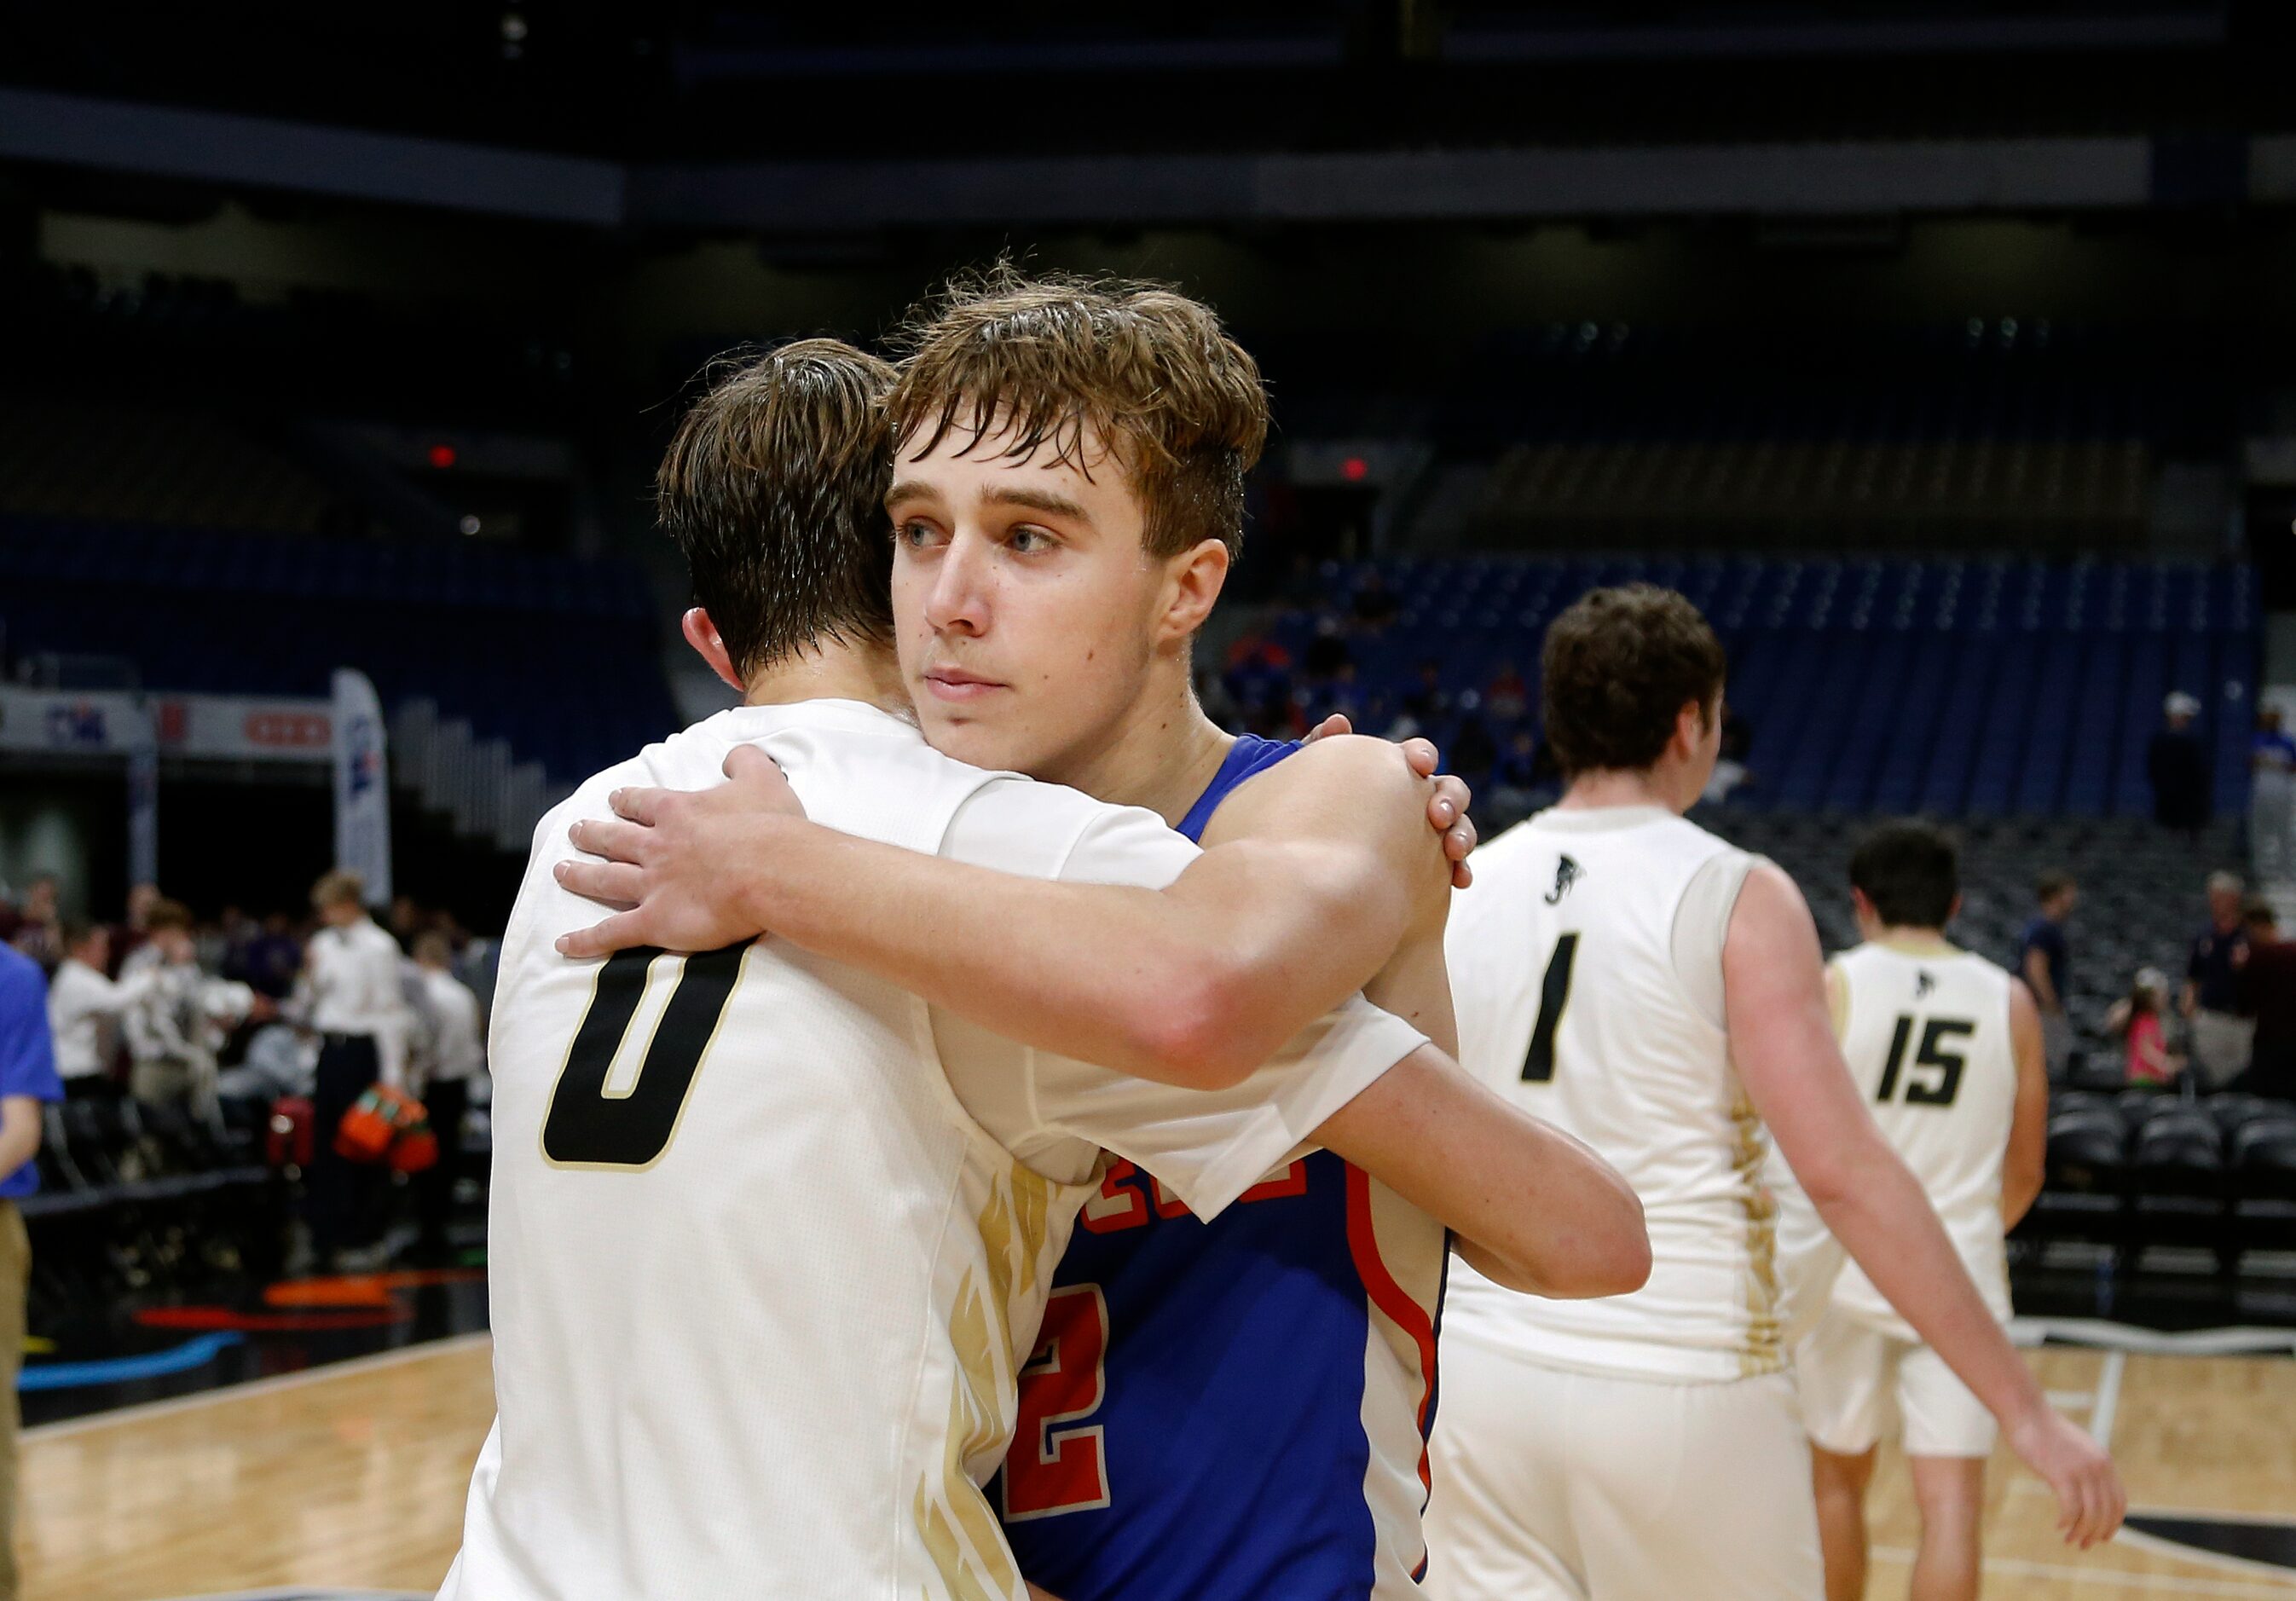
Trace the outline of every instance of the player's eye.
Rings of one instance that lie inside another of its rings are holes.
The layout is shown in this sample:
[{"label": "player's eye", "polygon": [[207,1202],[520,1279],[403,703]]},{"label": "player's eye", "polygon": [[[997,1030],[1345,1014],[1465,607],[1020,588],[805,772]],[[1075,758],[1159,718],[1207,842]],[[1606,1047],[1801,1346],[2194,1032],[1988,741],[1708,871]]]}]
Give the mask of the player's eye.
[{"label": "player's eye", "polygon": [[906,547],[914,550],[926,549],[940,541],[939,530],[930,522],[921,519],[909,519],[898,523],[896,530],[897,542]]},{"label": "player's eye", "polygon": [[1008,536],[1008,542],[1016,554],[1024,555],[1040,554],[1053,549],[1057,542],[1046,530],[1031,526],[1022,525],[1013,530]]}]

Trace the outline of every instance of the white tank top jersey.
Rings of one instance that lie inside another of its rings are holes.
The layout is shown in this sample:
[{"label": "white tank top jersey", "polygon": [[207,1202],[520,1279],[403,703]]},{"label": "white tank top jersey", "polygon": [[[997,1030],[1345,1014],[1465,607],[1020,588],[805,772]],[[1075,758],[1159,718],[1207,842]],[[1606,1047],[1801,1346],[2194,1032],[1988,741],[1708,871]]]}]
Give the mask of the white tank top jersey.
[{"label": "white tank top jersey", "polygon": [[1161,887],[1197,854],[1151,813],[1103,806],[1070,790],[973,770],[934,753],[909,724],[854,702],[728,710],[592,779],[544,819],[503,948],[490,1050],[495,1081],[490,1291],[498,1416],[472,1475],[463,1548],[440,1594],[451,1601],[828,1595],[880,1601],[1021,1601],[1025,1589],[980,1488],[1001,1463],[1015,1424],[1015,1367],[1032,1352],[1050,1277],[1107,1147],[1139,1163],[1207,1218],[1293,1155],[1302,1137],[1423,1039],[1358,999],[1324,1020],[1234,1091],[1196,1095],[974,1038],[961,1064],[941,1061],[931,1009],[898,988],[769,939],[689,957],[635,951],[600,964],[558,956],[554,940],[601,915],[554,881],[571,820],[605,815],[605,795],[622,784],[708,788],[735,743],[757,743],[778,761],[811,817],[858,835],[1040,876]]},{"label": "white tank top jersey", "polygon": [[1651,806],[1542,811],[1475,854],[1473,886],[1456,897],[1446,940],[1464,1065],[1521,1107],[1585,1141],[1618,1169],[1643,1200],[1653,1260],[1646,1286],[1627,1296],[1569,1301],[1514,1294],[1456,1264],[1447,1304],[1444,1336],[1475,1340],[1567,1368],[1677,1382],[1716,1382],[1778,1371],[1784,1365],[1774,1255],[1774,1203],[1760,1179],[1768,1138],[1730,1063],[1720,956],[1731,912],[1753,858],[1662,808]]},{"label": "white tank top jersey", "polygon": [[[1867,942],[1834,959],[1843,1055],[1882,1133],[1920,1180],[1989,1308],[2005,1323],[2010,1313],[2001,1196],[2005,1158],[2014,1112],[2017,1074],[2010,1022],[2011,975],[1977,955],[1949,948],[1918,951]],[[1855,1262],[1848,1262],[1833,1285],[1833,1308],[1895,1339],[1918,1339]]]}]

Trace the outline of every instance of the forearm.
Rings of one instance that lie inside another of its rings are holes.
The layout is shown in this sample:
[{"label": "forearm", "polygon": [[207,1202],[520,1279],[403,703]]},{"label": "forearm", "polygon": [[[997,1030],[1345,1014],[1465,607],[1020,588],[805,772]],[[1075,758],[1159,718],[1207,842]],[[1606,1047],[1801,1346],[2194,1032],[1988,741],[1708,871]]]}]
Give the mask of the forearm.
[{"label": "forearm", "polygon": [[890,979],[933,1004],[1020,1042],[1161,1081],[1201,1087],[1234,1082],[1362,985],[1390,953],[1404,915],[1403,893],[1318,851],[1246,840],[1208,852],[1163,891],[1027,879],[861,840],[793,818],[758,818],[750,847],[727,864],[758,924],[807,949]]},{"label": "forearm", "polygon": [[2044,1176],[2041,1170],[2036,1169],[2029,1172],[2012,1170],[2005,1173],[2002,1200],[2002,1210],[2005,1231],[2015,1228],[2035,1203],[2043,1186]]},{"label": "forearm", "polygon": [[2039,1387],[1977,1290],[1919,1182],[1877,1134],[1844,1157],[1822,1186],[1808,1186],[1823,1220],[1882,1294],[1997,1416],[2006,1424],[2044,1404]]},{"label": "forearm", "polygon": [[42,1114],[38,1103],[29,1096],[9,1096],[0,1109],[0,1174],[11,1173],[36,1157],[42,1141]]}]

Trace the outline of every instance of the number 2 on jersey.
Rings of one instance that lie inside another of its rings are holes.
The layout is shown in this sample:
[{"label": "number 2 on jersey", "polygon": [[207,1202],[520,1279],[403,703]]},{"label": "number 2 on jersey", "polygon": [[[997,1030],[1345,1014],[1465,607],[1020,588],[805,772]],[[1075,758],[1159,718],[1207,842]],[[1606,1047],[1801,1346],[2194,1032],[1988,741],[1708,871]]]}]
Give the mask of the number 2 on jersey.
[{"label": "number 2 on jersey", "polygon": [[[1906,1104],[1952,1105],[1956,1096],[1967,1059],[1963,1053],[1943,1049],[1947,1039],[1973,1036],[1975,1024],[1966,1021],[1932,1018],[1925,1021],[1914,1067],[1938,1070],[1937,1079],[1925,1084],[1906,1075],[1902,1099]],[[1915,1018],[1902,1014],[1897,1021],[1876,1102],[1886,1104],[1897,1094]]]},{"label": "number 2 on jersey", "polygon": [[1542,980],[1540,1005],[1520,1078],[1526,1082],[1548,1082],[1554,1079],[1555,1069],[1555,1037],[1568,998],[1579,934],[1574,932],[1561,934]]},{"label": "number 2 on jersey", "polygon": [[624,950],[610,957],[598,974],[592,1000],[579,1025],[554,1090],[543,1132],[544,1154],[558,1164],[644,1170],[661,1157],[673,1136],[702,1056],[728,1004],[750,942],[686,956],[644,1053],[635,1085],[620,1094],[609,1093],[605,1084],[652,979],[654,961],[667,953],[651,947]]},{"label": "number 2 on jersey", "polygon": [[1105,1396],[1105,1362],[1110,1334],[1106,1301],[1099,1285],[1083,1284],[1054,1289],[1048,1297],[1035,1356],[1018,1375],[1018,1414],[1014,1437],[1003,1468],[1004,1517],[1010,1523],[1110,1506],[1102,1427],[1069,1427],[1097,1411]]}]

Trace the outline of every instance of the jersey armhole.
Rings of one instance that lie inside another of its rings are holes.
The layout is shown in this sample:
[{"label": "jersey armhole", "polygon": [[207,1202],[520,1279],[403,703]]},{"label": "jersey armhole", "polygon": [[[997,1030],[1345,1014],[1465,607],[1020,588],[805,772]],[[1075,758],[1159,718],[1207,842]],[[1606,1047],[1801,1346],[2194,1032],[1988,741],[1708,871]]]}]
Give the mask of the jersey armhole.
[{"label": "jersey armhole", "polygon": [[1714,854],[1694,869],[1677,902],[1669,932],[1669,965],[1680,992],[1697,1014],[1727,1033],[1727,1014],[1722,962],[1730,922],[1747,876],[1764,858],[1733,848]]}]

